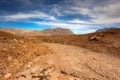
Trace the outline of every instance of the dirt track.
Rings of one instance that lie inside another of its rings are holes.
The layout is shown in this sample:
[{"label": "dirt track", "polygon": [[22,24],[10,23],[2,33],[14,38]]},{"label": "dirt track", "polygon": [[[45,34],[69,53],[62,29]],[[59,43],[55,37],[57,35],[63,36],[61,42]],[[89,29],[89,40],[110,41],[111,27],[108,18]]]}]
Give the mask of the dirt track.
[{"label": "dirt track", "polygon": [[120,59],[99,53],[95,53],[85,49],[78,47],[65,45],[55,44],[51,44],[45,43],[49,48],[49,49],[51,52],[52,53],[44,56],[39,57],[31,62],[27,64],[24,71],[20,72],[15,76],[17,76],[16,80],[120,80]]}]

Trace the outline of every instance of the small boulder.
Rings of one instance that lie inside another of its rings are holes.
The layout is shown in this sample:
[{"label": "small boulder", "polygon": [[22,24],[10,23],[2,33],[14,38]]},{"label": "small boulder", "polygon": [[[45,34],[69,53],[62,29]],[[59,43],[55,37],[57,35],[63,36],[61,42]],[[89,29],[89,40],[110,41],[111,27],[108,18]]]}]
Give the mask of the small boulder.
[{"label": "small boulder", "polygon": [[7,52],[9,50],[6,48],[4,48],[0,51]]},{"label": "small boulder", "polygon": [[12,59],[12,57],[10,55],[7,59],[9,60],[7,61],[11,61]]},{"label": "small boulder", "polygon": [[14,42],[18,42],[18,40],[17,39],[13,39]]},{"label": "small boulder", "polygon": [[19,40],[20,45],[21,44],[24,44],[24,40]]},{"label": "small boulder", "polygon": [[11,73],[7,73],[7,75],[6,73],[4,77],[6,78],[6,79],[10,77],[11,77],[12,74]]},{"label": "small boulder", "polygon": [[95,36],[91,36],[89,39],[92,41],[98,41],[102,38],[100,36],[94,35]]},{"label": "small boulder", "polygon": [[31,66],[29,63],[27,66],[28,70]]},{"label": "small boulder", "polygon": [[1,38],[4,40],[8,40],[10,38],[4,37]]}]

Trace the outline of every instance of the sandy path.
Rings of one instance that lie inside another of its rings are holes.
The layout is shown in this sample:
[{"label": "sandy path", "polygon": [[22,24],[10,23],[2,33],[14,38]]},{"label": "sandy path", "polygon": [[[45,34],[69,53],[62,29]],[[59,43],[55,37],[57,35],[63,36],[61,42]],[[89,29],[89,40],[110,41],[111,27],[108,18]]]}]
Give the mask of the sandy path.
[{"label": "sandy path", "polygon": [[25,70],[17,74],[17,78],[14,79],[18,80],[120,80],[120,59],[99,53],[95,53],[85,49],[78,47],[66,45],[55,44],[51,44],[45,43],[49,48],[51,54],[39,57],[32,62],[28,63],[26,66]]}]

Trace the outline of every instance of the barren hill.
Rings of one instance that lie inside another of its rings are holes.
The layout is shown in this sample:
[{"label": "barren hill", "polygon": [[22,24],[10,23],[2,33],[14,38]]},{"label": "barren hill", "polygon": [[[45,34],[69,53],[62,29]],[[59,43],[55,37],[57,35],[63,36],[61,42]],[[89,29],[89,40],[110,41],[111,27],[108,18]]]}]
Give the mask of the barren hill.
[{"label": "barren hill", "polygon": [[23,35],[27,33],[30,33],[32,31],[30,30],[18,29],[6,28],[0,28],[0,31],[4,32],[8,32],[13,34],[16,35]]}]

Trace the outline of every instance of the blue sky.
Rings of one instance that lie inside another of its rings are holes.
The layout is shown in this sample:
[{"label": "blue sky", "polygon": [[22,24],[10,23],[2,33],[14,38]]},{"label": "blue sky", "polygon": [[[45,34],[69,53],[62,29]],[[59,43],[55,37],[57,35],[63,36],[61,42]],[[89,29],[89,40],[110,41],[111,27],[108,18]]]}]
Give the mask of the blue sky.
[{"label": "blue sky", "polygon": [[48,28],[57,28],[55,27],[67,28],[71,30],[75,33],[80,34],[88,33],[96,31],[98,29],[113,27],[116,27],[120,28],[120,0],[0,0],[0,27],[5,28],[18,28],[34,30],[42,30]]}]

